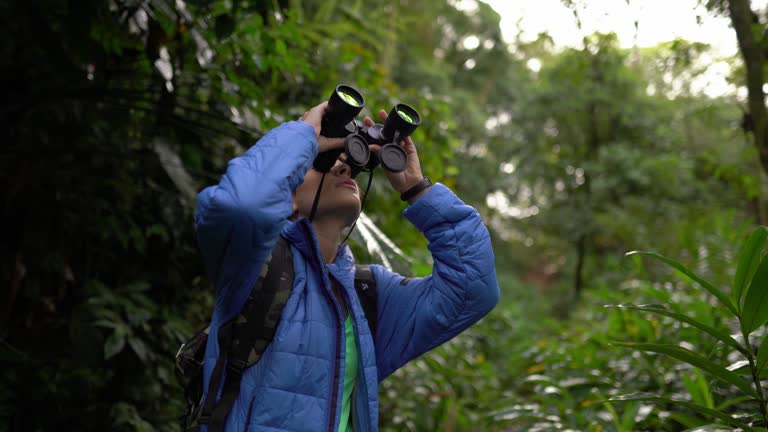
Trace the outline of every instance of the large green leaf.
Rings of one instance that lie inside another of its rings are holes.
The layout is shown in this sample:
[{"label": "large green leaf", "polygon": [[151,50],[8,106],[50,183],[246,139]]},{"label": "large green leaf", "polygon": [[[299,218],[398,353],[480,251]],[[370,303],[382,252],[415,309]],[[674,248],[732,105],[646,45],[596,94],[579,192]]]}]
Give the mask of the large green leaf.
[{"label": "large green leaf", "polygon": [[749,285],[748,291],[745,297],[742,309],[741,324],[742,332],[747,335],[768,321],[768,259],[763,257]]},{"label": "large green leaf", "polygon": [[768,238],[768,228],[761,226],[754,230],[749,239],[743,245],[741,249],[737,270],[735,276],[732,297],[739,310],[741,310],[741,299],[753,276],[761,260],[761,254],[765,247],[766,241]]},{"label": "large green leaf", "polygon": [[710,387],[709,382],[703,375],[699,369],[694,369],[693,372],[694,372],[693,376],[686,374],[682,374],[680,378],[691,396],[692,401],[708,408],[714,409],[715,406]]},{"label": "large green leaf", "polygon": [[610,398],[609,400],[613,402],[645,401],[662,403],[683,406],[704,415],[713,417],[723,421],[732,426],[741,428],[745,431],[751,431],[755,430],[748,425],[732,417],[726,413],[715,409],[711,409],[688,401],[678,400],[645,393],[635,393],[633,394],[623,395]]},{"label": "large green leaf", "polygon": [[671,266],[699,284],[712,294],[736,316],[739,316],[738,312],[730,298],[718,288],[694,273],[680,263],[667,257],[654,252],[638,251],[627,252],[626,256],[635,255],[643,255],[655,258]]},{"label": "large green leaf", "polygon": [[756,368],[759,374],[762,371],[768,362],[768,335],[763,340],[761,344],[758,349],[758,355],[757,357]]},{"label": "large green leaf", "polygon": [[748,352],[745,347],[741,346],[736,340],[727,333],[723,331],[698,321],[690,317],[668,310],[664,306],[653,304],[643,305],[621,304],[619,305],[607,305],[604,307],[636,310],[641,311],[654,313],[670,317],[695,327],[701,330],[720,341],[737,350],[748,357]]},{"label": "large green leaf", "polygon": [[653,352],[667,355],[699,368],[713,375],[718,378],[735,386],[745,393],[757,398],[758,396],[756,392],[747,381],[743,379],[736,373],[729,371],[725,368],[694,352],[676,345],[646,343],[624,342],[613,342],[614,344],[631,348],[643,351]]}]

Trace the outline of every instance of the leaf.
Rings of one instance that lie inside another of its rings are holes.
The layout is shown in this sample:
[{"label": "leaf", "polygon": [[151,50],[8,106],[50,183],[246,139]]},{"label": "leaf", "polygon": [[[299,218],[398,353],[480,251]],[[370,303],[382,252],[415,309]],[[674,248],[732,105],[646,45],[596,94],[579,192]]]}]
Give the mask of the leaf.
[{"label": "leaf", "polygon": [[145,233],[146,237],[149,237],[153,235],[157,235],[161,238],[163,242],[169,242],[169,233],[163,225],[159,224],[154,224],[146,228]]},{"label": "leaf", "polygon": [[722,403],[715,408],[722,411],[731,406],[745,402],[751,402],[753,399],[749,396],[738,396],[740,397],[731,398],[726,400]]},{"label": "leaf", "polygon": [[614,308],[627,309],[650,312],[670,317],[684,323],[688,324],[701,330],[718,340],[737,350],[748,357],[748,352],[745,347],[741,346],[735,339],[725,332],[684,315],[668,310],[664,306],[652,304],[644,305],[620,304],[622,305],[606,305],[607,308]]},{"label": "leaf", "polygon": [[741,360],[736,362],[735,362],[730,365],[726,368],[729,371],[737,373],[743,375],[751,375],[751,371],[749,369],[749,360]]},{"label": "leaf", "polygon": [[120,324],[113,321],[106,320],[102,319],[98,320],[97,320],[92,323],[93,325],[99,327],[115,329]]},{"label": "leaf", "polygon": [[234,32],[236,23],[233,17],[229,14],[223,14],[216,17],[215,22],[215,32],[216,36],[220,41],[228,37]]},{"label": "leaf", "polygon": [[[699,404],[710,407],[710,406],[704,403],[704,399],[696,382],[692,377],[686,374],[684,374],[680,377],[686,389],[687,389],[692,401]],[[698,371],[698,369],[694,369],[694,370]]]},{"label": "leaf", "polygon": [[667,264],[689,277],[703,287],[712,294],[736,316],[739,316],[738,312],[729,297],[725,295],[722,291],[707,281],[698,276],[680,263],[676,261],[654,252],[637,251],[627,252],[626,256],[637,255],[643,255],[655,258]]},{"label": "leaf", "polygon": [[643,351],[653,352],[667,355],[699,368],[713,375],[718,378],[735,386],[745,393],[757,398],[758,396],[756,392],[747,381],[743,380],[739,375],[726,369],[721,366],[714,363],[708,359],[690,350],[674,345],[646,343],[622,342],[612,342],[616,345],[632,348]]},{"label": "leaf", "polygon": [[745,297],[742,310],[741,323],[742,332],[746,336],[759,327],[768,321],[768,258],[763,258],[760,263],[751,281]]},{"label": "leaf", "polygon": [[688,429],[687,429],[682,432],[732,432],[733,430],[732,428],[726,425],[718,424],[707,424],[709,425],[698,426]]},{"label": "leaf", "polygon": [[537,422],[555,423],[561,420],[557,417],[552,415],[548,416],[544,414],[539,415],[522,412],[521,413],[515,412],[511,412],[494,416],[494,420],[498,422],[504,422],[505,424],[528,423],[539,423]]},{"label": "leaf", "polygon": [[687,401],[673,399],[645,393],[636,393],[634,394],[623,395],[610,398],[609,401],[614,402],[645,401],[667,403],[686,407],[699,413],[719,419],[732,426],[744,429],[746,431],[754,431],[750,426],[732,417],[724,412],[709,408]]},{"label": "leaf", "polygon": [[279,39],[275,41],[275,51],[278,56],[283,57],[287,55],[287,47],[285,43],[282,39]]},{"label": "leaf", "polygon": [[754,230],[749,239],[743,245],[740,252],[738,265],[734,280],[734,288],[732,297],[740,311],[741,309],[741,299],[753,276],[760,262],[761,254],[765,247],[766,241],[768,237],[768,228],[761,226]]},{"label": "leaf", "polygon": [[109,359],[122,351],[125,345],[125,333],[119,330],[115,330],[106,341],[104,347],[104,351],[105,359]]},{"label": "leaf", "polygon": [[134,352],[141,361],[146,364],[147,362],[148,355],[146,346],[142,340],[138,338],[134,337],[128,338],[128,342],[130,346]]},{"label": "leaf", "polygon": [[635,419],[637,415],[640,408],[640,403],[633,403],[627,408],[625,410],[621,418],[621,426],[620,431],[630,431],[634,429],[635,423]]},{"label": "leaf", "polygon": [[761,344],[758,349],[758,354],[756,364],[756,369],[758,374],[760,374],[768,362],[768,336],[766,336]]},{"label": "leaf", "polygon": [[699,392],[703,399],[700,403],[706,407],[714,409],[715,406],[713,397],[709,382],[703,375],[701,371],[695,368],[694,373],[696,378],[696,382]]},{"label": "leaf", "polygon": [[678,423],[683,427],[688,428],[685,430],[690,430],[690,428],[694,428],[701,425],[703,421],[699,415],[691,415],[678,411],[670,412],[669,419],[674,421]]}]

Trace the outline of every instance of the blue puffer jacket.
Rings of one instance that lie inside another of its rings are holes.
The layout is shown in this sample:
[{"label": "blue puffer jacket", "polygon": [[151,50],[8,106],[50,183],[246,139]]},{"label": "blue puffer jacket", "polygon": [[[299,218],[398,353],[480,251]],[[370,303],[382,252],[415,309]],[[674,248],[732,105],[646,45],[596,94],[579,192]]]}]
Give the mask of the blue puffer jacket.
[{"label": "blue puffer jacket", "polygon": [[358,382],[353,394],[352,421],[355,431],[377,431],[378,412],[378,382],[408,362],[453,337],[488,313],[497,303],[499,295],[489,234],[476,211],[459,200],[447,187],[437,184],[404,212],[405,217],[427,236],[435,264],[431,277],[407,279],[380,266],[371,265],[378,289],[378,333],[372,337],[354,287],[354,262],[348,246],[341,248],[333,264],[323,264],[315,232],[306,219],[289,222],[292,211],[291,196],[317,155],[317,143],[312,126],[302,122],[290,122],[273,129],[243,155],[232,160],[219,184],[205,189],[199,194],[195,218],[199,243],[209,274],[216,286],[216,299],[206,353],[205,392],[209,391],[208,382],[219,351],[217,332],[219,325],[238,314],[279,234],[287,239],[293,251],[295,276],[293,291],[285,307],[274,338],[257,364],[245,370],[238,398],[226,422],[226,431],[337,431],[340,415],[345,359],[345,336],[341,310],[331,290],[327,269],[341,284],[352,315],[360,354]]}]

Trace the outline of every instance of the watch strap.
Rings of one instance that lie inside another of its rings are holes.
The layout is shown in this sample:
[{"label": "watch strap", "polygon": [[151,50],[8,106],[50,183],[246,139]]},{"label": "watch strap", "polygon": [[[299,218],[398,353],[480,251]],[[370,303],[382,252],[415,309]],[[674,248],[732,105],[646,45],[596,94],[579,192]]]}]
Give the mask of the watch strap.
[{"label": "watch strap", "polygon": [[426,189],[432,185],[432,181],[426,175],[420,182],[406,191],[401,194],[401,200],[406,202]]}]

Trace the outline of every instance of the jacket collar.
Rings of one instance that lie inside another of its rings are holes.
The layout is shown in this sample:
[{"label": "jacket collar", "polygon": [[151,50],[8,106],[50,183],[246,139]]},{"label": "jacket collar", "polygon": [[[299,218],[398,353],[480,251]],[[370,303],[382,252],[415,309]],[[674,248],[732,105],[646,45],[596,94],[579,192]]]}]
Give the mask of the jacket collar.
[{"label": "jacket collar", "polygon": [[[311,224],[307,218],[302,218],[296,221],[289,222],[283,227],[282,234],[288,241],[293,246],[315,267],[322,265],[322,258],[316,234]],[[350,249],[346,244],[339,247],[337,254],[333,263],[328,265],[329,268],[343,274],[353,271],[354,263],[354,258]]]}]

